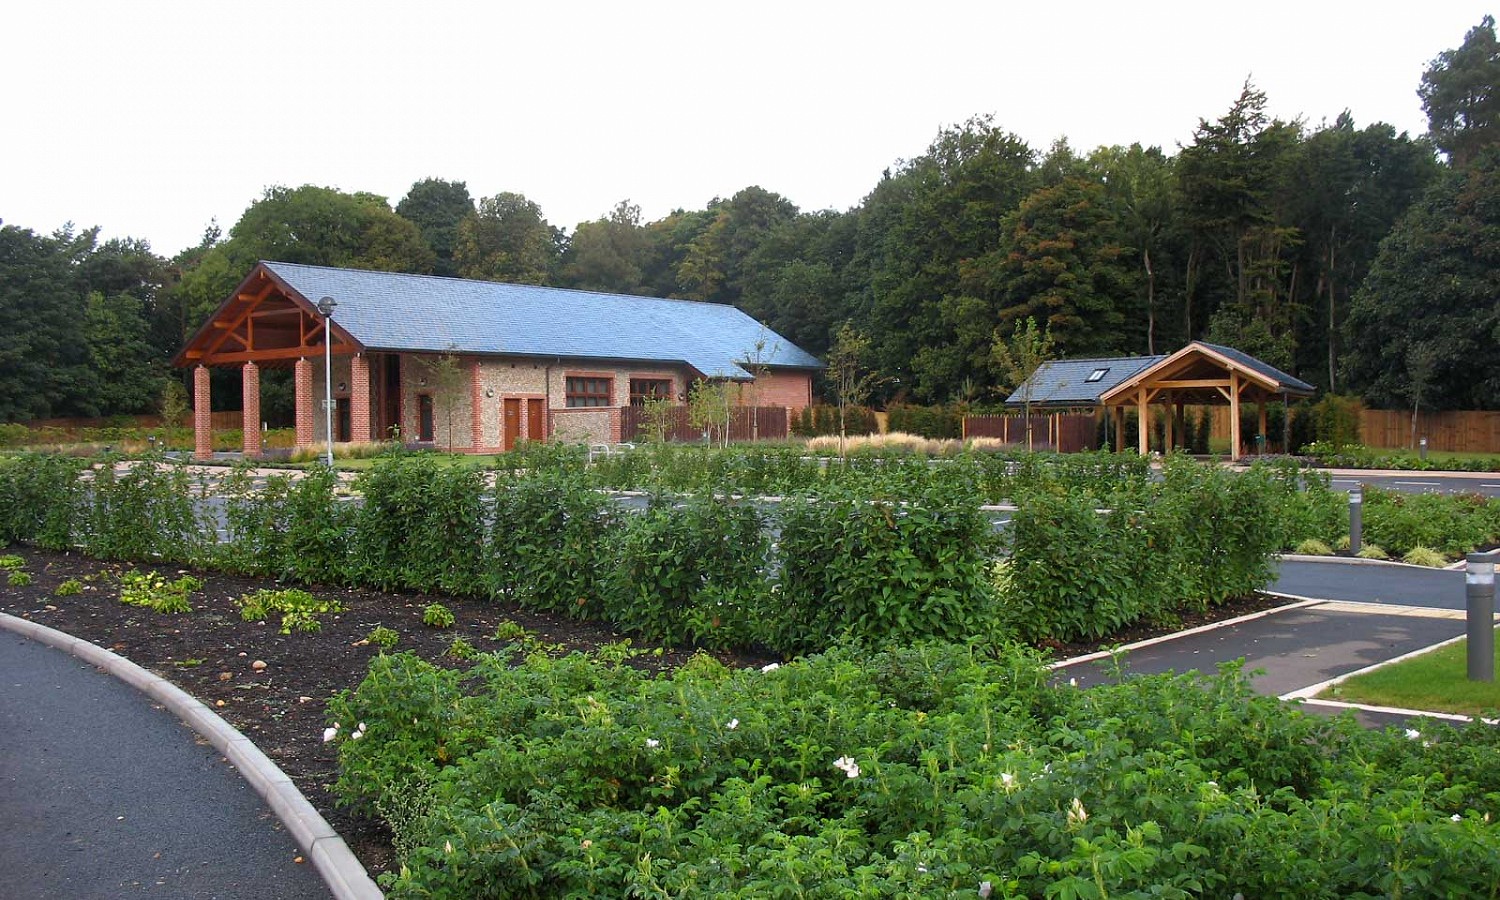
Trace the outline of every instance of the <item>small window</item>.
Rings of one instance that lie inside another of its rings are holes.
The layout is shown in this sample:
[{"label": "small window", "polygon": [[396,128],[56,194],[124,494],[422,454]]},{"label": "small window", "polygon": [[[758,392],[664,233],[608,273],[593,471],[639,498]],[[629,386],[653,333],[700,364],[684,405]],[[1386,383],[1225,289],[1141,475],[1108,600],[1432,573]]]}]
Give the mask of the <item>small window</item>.
[{"label": "small window", "polygon": [[570,408],[589,407],[609,407],[612,401],[612,378],[578,377],[570,376],[565,379],[566,406]]},{"label": "small window", "polygon": [[667,379],[633,378],[630,381],[630,403],[634,406],[642,406],[647,399],[670,399],[672,392],[672,381]]},{"label": "small window", "polygon": [[434,408],[432,395],[424,394],[418,396],[419,418],[419,432],[418,439],[422,442],[434,442]]},{"label": "small window", "polygon": [[1101,381],[1109,372],[1109,368],[1097,368],[1093,370],[1085,380],[1087,384]]}]

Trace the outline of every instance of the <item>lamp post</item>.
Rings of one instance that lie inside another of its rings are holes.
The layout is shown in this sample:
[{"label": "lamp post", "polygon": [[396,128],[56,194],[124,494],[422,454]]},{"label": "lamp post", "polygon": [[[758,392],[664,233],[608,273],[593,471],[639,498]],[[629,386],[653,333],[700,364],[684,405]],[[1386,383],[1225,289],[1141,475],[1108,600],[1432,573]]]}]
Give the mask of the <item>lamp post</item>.
[{"label": "lamp post", "polygon": [[330,470],[333,468],[333,443],[334,439],[332,423],[333,417],[333,407],[331,373],[331,320],[337,303],[331,296],[323,296],[316,306],[325,319],[324,337],[325,349],[325,417],[326,463]]}]

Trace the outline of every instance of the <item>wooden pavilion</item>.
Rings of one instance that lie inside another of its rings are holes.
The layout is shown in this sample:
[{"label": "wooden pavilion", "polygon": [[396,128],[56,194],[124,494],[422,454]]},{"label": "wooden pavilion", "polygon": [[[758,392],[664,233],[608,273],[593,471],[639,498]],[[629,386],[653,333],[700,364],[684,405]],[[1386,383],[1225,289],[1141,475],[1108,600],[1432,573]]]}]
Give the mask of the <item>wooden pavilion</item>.
[{"label": "wooden pavilion", "polygon": [[1267,434],[1267,404],[1278,397],[1285,404],[1290,397],[1308,397],[1315,393],[1316,388],[1252,356],[1229,347],[1195,341],[1101,393],[1099,403],[1114,420],[1117,450],[1123,450],[1123,425],[1127,409],[1134,407],[1138,418],[1138,452],[1149,453],[1149,409],[1154,404],[1167,407],[1164,440],[1167,448],[1174,446],[1174,436],[1183,433],[1184,406],[1227,405],[1230,410],[1230,459],[1237,460],[1242,456],[1241,405],[1252,402],[1258,408],[1260,436]]}]

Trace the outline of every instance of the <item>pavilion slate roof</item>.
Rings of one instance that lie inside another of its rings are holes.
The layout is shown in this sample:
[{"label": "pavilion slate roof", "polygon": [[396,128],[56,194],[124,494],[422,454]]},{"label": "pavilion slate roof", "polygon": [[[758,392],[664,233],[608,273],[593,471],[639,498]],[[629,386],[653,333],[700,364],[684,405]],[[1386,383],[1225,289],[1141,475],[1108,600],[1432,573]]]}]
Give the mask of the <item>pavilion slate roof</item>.
[{"label": "pavilion slate roof", "polygon": [[[312,304],[327,295],[337,302],[333,321],[369,350],[504,355],[582,359],[685,363],[705,376],[744,379],[752,377],[742,364],[755,361],[771,367],[821,369],[823,363],[731,305],[438,277],[270,262],[262,263],[276,277]],[[756,344],[766,341],[757,361]]]},{"label": "pavilion slate roof", "polygon": [[[1044,362],[1025,383],[1006,399],[1006,405],[1019,406],[1024,404],[1028,387],[1031,405],[1059,407],[1098,405],[1101,394],[1167,357],[1158,355],[1152,356],[1056,360]],[[1092,382],[1086,381],[1090,375],[1100,369],[1106,370],[1099,380]]]},{"label": "pavilion slate roof", "polygon": [[1316,392],[1316,388],[1310,384],[1286,373],[1255,357],[1230,347],[1200,341],[1196,342],[1220,354],[1274,382],[1279,386],[1289,388],[1294,392],[1304,392],[1311,394]]}]

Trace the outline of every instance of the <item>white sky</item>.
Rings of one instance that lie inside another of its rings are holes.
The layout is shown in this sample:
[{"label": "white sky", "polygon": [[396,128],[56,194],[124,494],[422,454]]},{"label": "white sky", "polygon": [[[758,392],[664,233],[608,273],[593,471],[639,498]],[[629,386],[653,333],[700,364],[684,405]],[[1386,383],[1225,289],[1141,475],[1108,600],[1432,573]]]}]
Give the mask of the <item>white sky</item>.
[{"label": "white sky", "polygon": [[1415,135],[1426,129],[1416,89],[1425,66],[1491,10],[1475,2],[1148,2],[778,2],[374,2],[177,2],[7,2],[0,10],[0,53],[5,129],[0,138],[0,220],[47,233],[67,222],[146,239],[164,256],[194,244],[215,217],[226,232],[266,186],[313,184],[378,193],[396,203],[416,180],[429,176],[464,181],[475,198],[509,190],[527,194],[556,226],[600,217],[623,197],[640,204],[648,221],[758,183],[808,210],[856,206],[895,161],[921,155],[941,127],[984,113],[1040,150],[1064,134],[1081,153],[1101,144],[1153,143],[1171,151],[1190,140],[1197,121],[1225,113],[1248,75],[1268,96],[1271,115],[1318,124],[1350,108],[1359,126],[1383,120]]}]

